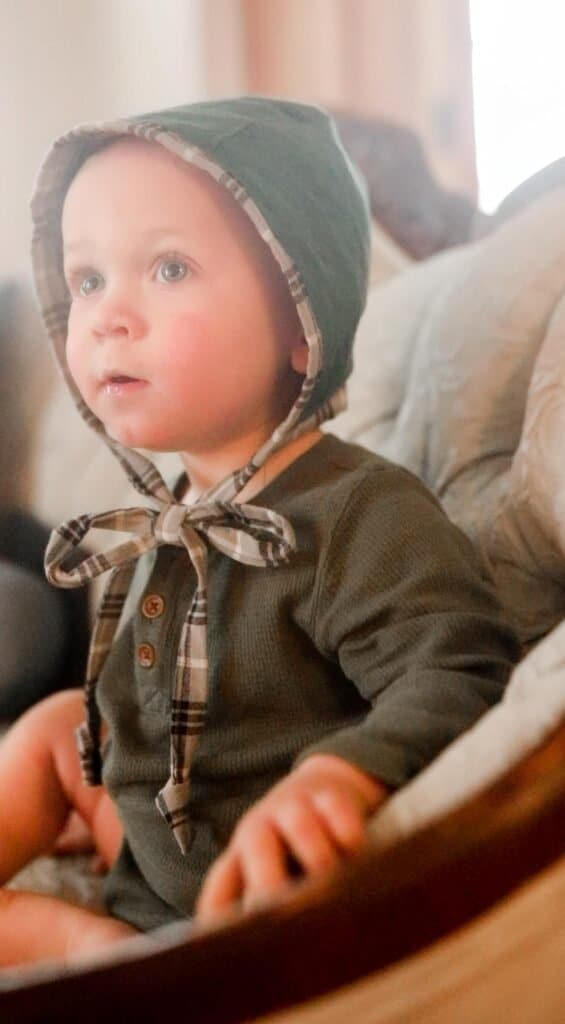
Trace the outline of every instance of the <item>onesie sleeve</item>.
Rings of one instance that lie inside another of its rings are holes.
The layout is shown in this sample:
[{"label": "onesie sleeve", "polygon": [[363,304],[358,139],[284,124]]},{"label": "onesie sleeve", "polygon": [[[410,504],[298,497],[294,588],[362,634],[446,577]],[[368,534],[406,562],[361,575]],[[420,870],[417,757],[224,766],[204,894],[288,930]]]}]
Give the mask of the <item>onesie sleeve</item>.
[{"label": "onesie sleeve", "polygon": [[335,754],[391,786],[399,786],[426,766],[449,743],[499,700],[519,651],[515,636],[504,616],[482,561],[466,536],[451,523],[432,494],[410,472],[393,466],[365,472],[337,518],[323,563],[319,567],[312,634],[319,650],[328,658],[339,662],[342,671],[368,703],[368,713],[356,724],[331,733],[302,751],[296,763],[315,753]]}]

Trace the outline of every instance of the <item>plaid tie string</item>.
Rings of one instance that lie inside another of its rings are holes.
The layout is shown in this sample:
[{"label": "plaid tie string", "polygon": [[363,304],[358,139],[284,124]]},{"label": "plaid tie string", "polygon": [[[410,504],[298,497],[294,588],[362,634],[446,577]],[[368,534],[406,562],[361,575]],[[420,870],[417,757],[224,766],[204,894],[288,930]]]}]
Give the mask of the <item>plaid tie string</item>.
[{"label": "plaid tie string", "polygon": [[[141,555],[166,544],[184,547],[196,572],[197,586],[181,630],[172,698],[170,760],[170,777],[156,797],[156,806],[171,828],[184,855],[192,844],[188,808],[191,763],[194,749],[205,722],[208,694],[207,623],[207,543],[239,562],[257,567],[275,566],[286,560],[295,548],[294,533],[289,522],[273,510],[254,505],[215,500],[192,505],[161,501],[159,509],[139,507],[82,515],[64,523],[53,531],[45,555],[46,576],[53,584],[66,588],[80,586],[111,570],[94,626],[85,679],[85,720],[76,732],[84,782],[90,786],[101,783],[100,716],[95,697],[97,681],[115,635],[136,562]],[[101,553],[84,556],[66,569],[62,566],[92,528],[130,533],[130,538]]]}]

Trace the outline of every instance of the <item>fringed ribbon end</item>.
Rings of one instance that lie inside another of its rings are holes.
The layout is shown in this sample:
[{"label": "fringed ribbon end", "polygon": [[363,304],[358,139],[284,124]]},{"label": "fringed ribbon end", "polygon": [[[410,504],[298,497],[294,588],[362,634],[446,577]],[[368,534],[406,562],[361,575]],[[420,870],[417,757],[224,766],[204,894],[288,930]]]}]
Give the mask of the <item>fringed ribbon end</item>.
[{"label": "fringed ribbon end", "polygon": [[192,844],[193,838],[193,832],[188,815],[187,805],[188,803],[189,785],[188,781],[176,784],[169,779],[166,784],[159,792],[155,800],[156,807],[163,818],[171,829],[183,856],[187,854]]},{"label": "fringed ribbon end", "polygon": [[88,786],[96,786],[102,784],[102,764],[101,753],[98,745],[94,741],[87,723],[84,722],[75,729],[75,738],[80,760],[81,771],[83,782]]}]

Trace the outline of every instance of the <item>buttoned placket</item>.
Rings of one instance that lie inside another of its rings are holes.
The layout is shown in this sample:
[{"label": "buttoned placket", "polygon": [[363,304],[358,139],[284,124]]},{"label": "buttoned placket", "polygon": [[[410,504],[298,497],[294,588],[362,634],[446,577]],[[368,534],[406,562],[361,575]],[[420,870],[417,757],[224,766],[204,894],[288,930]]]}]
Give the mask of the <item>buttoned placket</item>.
[{"label": "buttoned placket", "polygon": [[[192,599],[196,582],[196,574],[183,548],[163,547],[158,550],[156,559],[137,604],[134,633],[137,683],[143,710],[158,714],[170,714],[172,692],[172,682],[175,670],[180,626]],[[161,613],[148,616],[144,610],[144,604],[151,598],[158,598],[163,607]],[[144,645],[155,651],[153,664],[142,665],[138,653]]]}]

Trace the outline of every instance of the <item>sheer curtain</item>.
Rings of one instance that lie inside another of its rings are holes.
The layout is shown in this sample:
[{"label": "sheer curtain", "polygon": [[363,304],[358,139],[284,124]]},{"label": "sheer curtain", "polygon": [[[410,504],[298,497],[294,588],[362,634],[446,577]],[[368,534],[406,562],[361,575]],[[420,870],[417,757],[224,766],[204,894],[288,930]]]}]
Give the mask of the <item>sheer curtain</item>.
[{"label": "sheer curtain", "polygon": [[436,172],[444,184],[476,194],[471,58],[468,0],[271,0],[216,0],[202,5],[204,55],[208,92],[214,96],[246,91],[303,99],[361,114],[381,116],[407,124],[420,134]]}]

